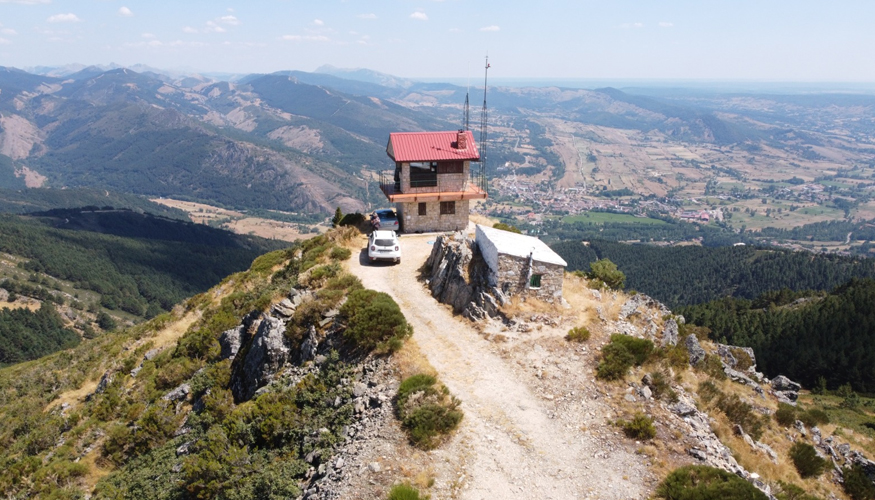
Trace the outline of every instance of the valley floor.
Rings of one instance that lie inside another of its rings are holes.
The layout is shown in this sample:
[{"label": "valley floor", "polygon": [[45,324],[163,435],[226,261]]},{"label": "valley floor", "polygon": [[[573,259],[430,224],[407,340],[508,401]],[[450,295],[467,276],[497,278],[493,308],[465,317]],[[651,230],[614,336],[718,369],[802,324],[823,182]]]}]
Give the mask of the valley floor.
[{"label": "valley floor", "polygon": [[608,421],[615,416],[594,383],[592,365],[594,353],[570,346],[563,338],[569,326],[543,327],[499,343],[478,332],[467,320],[454,316],[448,307],[437,302],[418,279],[419,271],[431,251],[434,235],[402,235],[403,257],[401,265],[368,264],[366,250],[350,261],[350,270],[361,279],[365,287],[388,293],[398,302],[409,323],[414,326],[414,341],[452,394],[460,399],[465,416],[457,434],[447,444],[425,457],[435,477],[433,497],[469,499],[570,499],[591,498],[614,499],[642,499],[648,496],[656,479],[647,469],[648,456],[636,453],[639,444],[621,437]]}]

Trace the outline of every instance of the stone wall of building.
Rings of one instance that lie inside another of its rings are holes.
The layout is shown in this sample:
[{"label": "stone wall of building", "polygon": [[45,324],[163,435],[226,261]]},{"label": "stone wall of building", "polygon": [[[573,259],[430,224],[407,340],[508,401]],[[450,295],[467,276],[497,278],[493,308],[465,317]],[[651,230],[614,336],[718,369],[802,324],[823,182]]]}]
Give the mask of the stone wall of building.
[{"label": "stone wall of building", "polygon": [[418,210],[419,202],[403,203],[396,203],[396,212],[401,223],[402,229],[405,233],[448,231],[456,231],[465,229],[468,225],[469,205],[469,200],[455,201],[455,214],[445,215],[440,215],[440,202],[426,202],[426,216],[420,216]]},{"label": "stone wall of building", "polygon": [[497,280],[499,289],[507,295],[521,295],[534,296],[542,300],[550,302],[561,299],[563,287],[564,266],[536,261],[532,262],[532,275],[541,275],[540,287],[531,289],[528,268],[528,259],[504,254],[498,254]]},{"label": "stone wall of building", "polygon": [[401,192],[406,194],[411,193],[459,192],[465,190],[467,186],[470,166],[470,161],[464,161],[463,173],[453,174],[437,174],[437,186],[425,187],[410,187],[410,173],[411,169],[409,163],[402,163],[401,175],[400,178]]}]

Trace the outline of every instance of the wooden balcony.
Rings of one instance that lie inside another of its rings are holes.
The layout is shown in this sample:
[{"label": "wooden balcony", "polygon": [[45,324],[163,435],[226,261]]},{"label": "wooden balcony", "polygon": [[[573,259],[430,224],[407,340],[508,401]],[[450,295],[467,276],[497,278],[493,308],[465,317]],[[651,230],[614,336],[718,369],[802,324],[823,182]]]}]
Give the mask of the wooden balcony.
[{"label": "wooden balcony", "polygon": [[381,189],[391,203],[399,202],[403,203],[414,202],[455,201],[478,199],[486,199],[488,195],[486,191],[475,185],[469,182],[464,191],[448,191],[421,193],[402,193],[395,189],[395,183],[381,183]]}]

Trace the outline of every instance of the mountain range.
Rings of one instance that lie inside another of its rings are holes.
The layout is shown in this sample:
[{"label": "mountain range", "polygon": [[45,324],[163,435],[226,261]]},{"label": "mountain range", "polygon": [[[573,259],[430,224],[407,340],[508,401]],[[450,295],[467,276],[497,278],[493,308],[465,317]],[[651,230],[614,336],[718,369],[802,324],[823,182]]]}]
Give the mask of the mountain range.
[{"label": "mountain range", "polygon": [[[135,194],[192,199],[235,208],[277,209],[294,212],[329,213],[339,206],[347,213],[384,203],[375,184],[376,171],[392,168],[384,149],[390,131],[450,130],[460,126],[467,89],[450,84],[417,82],[367,70],[346,70],[325,66],[312,73],[297,71],[247,75],[230,81],[139,66],[133,68],[70,66],[62,68],[33,68],[42,75],[0,66],[0,187],[19,189],[26,187],[88,187]],[[673,140],[724,145],[751,143],[789,144],[800,139],[800,132],[787,125],[802,116],[818,117],[841,110],[871,110],[875,99],[870,96],[807,96],[744,100],[722,97],[632,94],[612,88],[594,89],[489,87],[490,135],[490,163],[500,164],[520,154],[501,136],[542,131],[533,121],[542,115],[599,126],[657,132]]]}]

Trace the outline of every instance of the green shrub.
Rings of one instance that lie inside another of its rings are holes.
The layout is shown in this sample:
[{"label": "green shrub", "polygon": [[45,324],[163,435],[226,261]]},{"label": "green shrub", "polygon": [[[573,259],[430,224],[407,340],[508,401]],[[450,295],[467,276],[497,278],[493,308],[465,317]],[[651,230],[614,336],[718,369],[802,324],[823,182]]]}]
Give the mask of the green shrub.
[{"label": "green shrub", "polygon": [[374,349],[391,352],[400,348],[404,338],[412,335],[412,328],[407,322],[398,305],[388,294],[367,289],[356,290],[349,294],[347,302],[341,307],[340,312],[347,322],[343,335],[360,347],[366,349]]},{"label": "green shrub", "polygon": [[646,339],[640,339],[620,334],[613,334],[611,338],[611,342],[602,348],[602,359],[597,368],[597,377],[606,380],[616,380],[622,378],[633,365],[641,365],[653,354],[654,346],[652,342]]},{"label": "green shrub", "polygon": [[875,500],[875,485],[860,465],[855,465],[850,468],[843,468],[843,487],[846,493],[854,500]]},{"label": "green shrub", "polygon": [[618,423],[627,437],[638,440],[648,440],[654,438],[656,435],[656,429],[653,423],[653,419],[642,413],[636,413],[631,421],[619,421]]},{"label": "green shrub", "polygon": [[816,477],[820,475],[827,465],[827,461],[818,456],[814,447],[806,443],[796,442],[789,451],[789,455],[801,477],[806,478]]},{"label": "green shrub", "polygon": [[689,351],[683,343],[679,343],[673,346],[667,346],[660,349],[657,352],[660,357],[666,360],[669,366],[676,368],[686,368],[689,364]]},{"label": "green shrub", "polygon": [[649,386],[651,389],[654,397],[659,398],[665,397],[670,401],[676,401],[677,395],[670,385],[668,377],[664,372],[658,371],[649,374],[651,381]]},{"label": "green shrub", "polygon": [[351,226],[356,227],[364,223],[366,217],[362,214],[357,212],[352,214],[345,214],[338,225],[342,226]]},{"label": "green shrub", "polygon": [[737,362],[735,368],[735,369],[743,372],[747,370],[753,366],[753,361],[748,353],[744,350],[740,348],[731,348],[730,351]]},{"label": "green shrub", "polygon": [[405,484],[400,484],[393,486],[389,493],[388,500],[428,500],[429,496],[421,496],[419,492],[415,487]]},{"label": "green shrub", "polygon": [[566,338],[568,340],[574,342],[584,342],[590,339],[591,335],[590,331],[584,327],[577,327],[570,329]]},{"label": "green shrub", "polygon": [[464,414],[458,409],[459,401],[450,395],[446,387],[438,384],[434,376],[423,374],[418,374],[405,379],[399,387],[396,403],[396,409],[398,416],[412,443],[416,446],[423,449],[432,449],[439,445],[445,435],[454,430],[458,426]]},{"label": "green shrub", "polygon": [[738,425],[755,440],[760,440],[764,429],[764,418],[757,413],[750,404],[746,403],[737,395],[728,395],[719,390],[715,384],[710,381],[704,381],[699,384],[698,390],[701,400],[709,404],[713,403],[722,412],[726,415],[730,422]]},{"label": "green shrub", "polygon": [[350,259],[352,253],[350,249],[343,247],[334,247],[331,251],[329,255],[330,259],[337,261],[344,261]]},{"label": "green shrub", "polygon": [[512,225],[507,224],[499,222],[494,224],[493,228],[510,232],[520,234],[522,234],[520,229]]},{"label": "green shrub", "polygon": [[808,494],[803,489],[796,485],[791,483],[786,483],[782,481],[779,481],[777,491],[773,490],[775,497],[779,500],[821,500],[819,497]]},{"label": "green shrub", "polygon": [[699,368],[710,376],[717,380],[726,380],[727,376],[724,370],[722,361],[719,356],[710,355],[706,355],[702,363],[700,363]]},{"label": "green shrub", "polygon": [[828,414],[822,410],[818,408],[811,408],[805,412],[803,421],[810,427],[816,425],[824,425],[830,423],[830,420]]},{"label": "green shrub", "polygon": [[601,259],[590,264],[590,271],[586,276],[598,284],[603,284],[612,289],[622,289],[625,285],[625,274],[617,268],[616,264],[607,259]]},{"label": "green shrub", "polygon": [[767,496],[745,480],[731,473],[715,468],[704,466],[684,466],[673,471],[658,486],[655,493],[655,497],[670,500],[768,500]]},{"label": "green shrub", "polygon": [[250,267],[250,271],[257,274],[264,274],[270,271],[275,267],[279,265],[288,258],[287,252],[284,250],[279,250],[267,253],[255,259]]},{"label": "green shrub", "polygon": [[778,424],[786,428],[788,428],[794,424],[797,418],[797,409],[791,405],[784,403],[779,403],[778,408],[774,415]]}]

